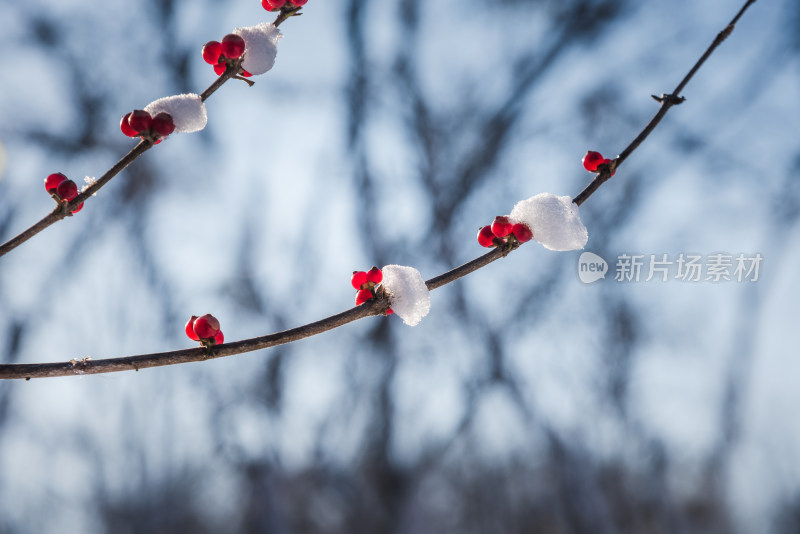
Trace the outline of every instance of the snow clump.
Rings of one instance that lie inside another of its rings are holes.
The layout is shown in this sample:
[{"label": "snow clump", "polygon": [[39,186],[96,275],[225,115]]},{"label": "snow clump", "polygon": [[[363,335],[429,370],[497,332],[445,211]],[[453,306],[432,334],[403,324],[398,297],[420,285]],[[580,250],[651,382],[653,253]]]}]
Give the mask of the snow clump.
[{"label": "snow clump", "polygon": [[588,231],[579,218],[579,209],[570,196],[558,196],[548,193],[541,193],[517,203],[511,211],[510,218],[515,221],[527,224],[533,230],[533,239],[539,242],[547,249],[559,251],[575,250],[582,249],[588,241]]},{"label": "snow clump", "polygon": [[406,325],[415,326],[430,312],[430,295],[425,281],[418,270],[412,267],[397,265],[387,265],[381,269],[383,276],[382,284],[390,300],[390,305],[393,312],[401,318]]},{"label": "snow clump", "polygon": [[175,131],[180,132],[189,133],[202,130],[207,125],[207,115],[205,106],[200,96],[193,93],[164,97],[156,100],[147,105],[144,109],[152,116],[162,112],[167,112],[172,117],[175,127]]},{"label": "snow clump", "polygon": [[253,75],[258,75],[263,74],[270,70],[274,64],[277,52],[277,44],[282,36],[281,32],[272,24],[268,23],[261,23],[257,25],[248,27],[238,27],[233,30],[233,33],[240,36],[244,39],[246,45],[242,67],[247,71]]}]

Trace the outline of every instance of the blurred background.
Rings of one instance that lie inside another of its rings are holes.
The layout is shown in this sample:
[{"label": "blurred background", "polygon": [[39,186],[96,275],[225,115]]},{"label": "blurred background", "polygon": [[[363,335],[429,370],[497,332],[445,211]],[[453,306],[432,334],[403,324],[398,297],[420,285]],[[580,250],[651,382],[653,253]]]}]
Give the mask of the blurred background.
[{"label": "blurred background", "polygon": [[[675,278],[617,282],[612,275],[588,285],[578,279],[578,252],[551,252],[533,242],[475,274],[433,292],[431,314],[412,329],[395,317],[370,318],[292,345],[214,361],[109,375],[0,382],[0,533],[174,533],[433,533],[800,532],[799,310],[800,214],[800,4],[795,0],[757,1],[682,94],[686,98],[581,210],[591,251],[606,259],[612,272],[619,255],[762,255],[758,280],[683,282]],[[275,68],[251,87],[232,80],[207,102],[209,125],[200,134],[176,134],[140,158],[70,217],[0,259],[0,362],[45,362],[120,356],[191,347],[183,328],[190,315],[216,314],[229,341],[263,335],[339,313],[353,305],[352,271],[393,263],[415,266],[428,279],[485,252],[475,241],[476,229],[540,191],[575,196],[592,178],[580,165],[587,148],[614,157],[632,140],[658,108],[649,95],[670,92],[742,5],[742,0],[643,2],[628,0],[310,0],[300,17],[285,22]],[[78,182],[101,175],[134,144],[118,130],[120,116],[165,95],[203,91],[215,78],[200,49],[235,28],[275,19],[254,0],[32,1],[0,3],[0,45],[5,57],[0,89],[0,240],[6,241],[53,209],[42,179],[58,170]]]}]

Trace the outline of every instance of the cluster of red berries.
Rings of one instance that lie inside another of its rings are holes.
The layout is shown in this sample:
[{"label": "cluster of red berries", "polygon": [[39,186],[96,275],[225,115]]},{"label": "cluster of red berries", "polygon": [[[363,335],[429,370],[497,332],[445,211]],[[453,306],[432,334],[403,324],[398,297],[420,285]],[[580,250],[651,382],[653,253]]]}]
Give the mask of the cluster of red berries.
[{"label": "cluster of red berries", "polygon": [[[582,160],[583,165],[586,170],[590,172],[600,172],[599,166],[605,164],[610,164],[611,160],[603,157],[601,153],[594,151],[588,151],[585,155]],[[615,170],[611,171],[611,176],[615,175]]]},{"label": "cluster of red berries", "polygon": [[[356,305],[360,305],[375,297],[375,287],[382,282],[383,278],[382,272],[378,267],[373,267],[368,271],[354,271],[351,279],[351,283],[354,289],[358,290],[355,301]],[[386,315],[392,314],[393,310],[391,308],[386,311]]]},{"label": "cluster of red berries", "polygon": [[198,341],[202,344],[207,347],[224,343],[224,336],[220,328],[219,320],[210,314],[207,314],[200,317],[192,316],[186,325],[185,330],[187,336],[194,341]]},{"label": "cluster of red berries", "polygon": [[[79,193],[78,188],[75,182],[69,179],[63,173],[52,173],[45,180],[45,187],[47,191],[59,204],[63,202],[69,202],[76,198]],[[70,212],[74,214],[78,212],[83,208],[83,201]]]},{"label": "cluster of red berries", "polygon": [[496,216],[492,224],[485,226],[479,230],[477,238],[480,245],[486,247],[492,247],[507,244],[514,246],[530,241],[533,237],[533,233],[531,229],[527,224],[521,222],[513,223],[508,216]]},{"label": "cluster of red berries", "polygon": [[[262,0],[261,4],[264,9],[268,11],[276,11],[284,7],[285,4],[287,4],[287,0]],[[296,7],[300,7],[306,4],[309,0],[288,0],[288,3]]]},{"label": "cluster of red berries", "polygon": [[[246,46],[244,39],[240,36],[235,34],[228,34],[222,38],[221,42],[215,41],[209,41],[203,46],[202,53],[204,61],[212,65],[216,74],[221,75],[226,71],[227,67],[241,58],[244,53]],[[250,73],[243,69],[240,70],[243,77],[251,77]],[[238,64],[235,66],[240,68]]]},{"label": "cluster of red berries", "polygon": [[175,130],[175,125],[172,117],[169,113],[161,112],[152,117],[149,112],[143,110],[133,110],[122,117],[120,124],[120,128],[123,134],[129,137],[136,137],[149,138],[155,141],[156,144],[169,135]]}]

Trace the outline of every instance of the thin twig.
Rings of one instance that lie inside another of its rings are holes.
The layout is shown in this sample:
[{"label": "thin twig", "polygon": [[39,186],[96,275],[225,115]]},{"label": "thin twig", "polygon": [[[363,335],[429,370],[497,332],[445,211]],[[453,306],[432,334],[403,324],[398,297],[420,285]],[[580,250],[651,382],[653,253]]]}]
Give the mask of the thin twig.
[{"label": "thin twig", "polygon": [[[154,367],[199,361],[250,352],[289,343],[326,332],[362,318],[383,314],[390,306],[390,299],[380,291],[376,298],[343,312],[315,322],[288,330],[263,336],[206,348],[197,348],[142,355],[95,360],[90,358],[74,359],[67,362],[36,364],[0,364],[0,379],[24,379],[105,373]],[[622,161],[636,149],[655,127],[670,107],[683,101],[677,95],[714,50],[732,31],[735,24],[745,11],[755,0],[748,0],[733,20],[717,37],[710,47],[671,94],[660,97],[661,107],[656,115],[633,142],[614,160],[609,164],[601,166],[601,172],[589,186],[575,198],[574,202],[580,205],[604,182],[608,179]],[[509,254],[514,249],[499,247],[488,253],[425,282],[430,291],[459,279]],[[217,87],[207,89],[209,96]],[[146,142],[142,142],[134,150],[140,148]],[[92,194],[88,189],[85,194]]]},{"label": "thin twig", "polygon": [[679,95],[694,75],[721,43],[730,35],[739,19],[744,13],[757,0],[748,0],[728,25],[719,33],[706,51],[672,92],[654,98],[662,104],[657,112],[635,139],[607,166],[602,167],[600,172],[593,180],[573,201],[579,206],[586,200],[604,183],[608,180],[615,171],[650,134],[660,122],[672,106],[682,103],[685,99]]},{"label": "thin twig", "polygon": [[486,254],[447,272],[426,281],[426,285],[429,290],[433,290],[452,282],[488,265],[496,260],[506,256],[511,252],[511,249],[498,247]]},{"label": "thin twig", "polygon": [[202,92],[200,96],[203,103],[218,89],[225,83],[235,75],[235,70],[229,67],[206,89]]},{"label": "thin twig", "polygon": [[31,238],[46,228],[70,215],[72,210],[83,202],[137,158],[152,146],[152,142],[142,140],[92,185],[70,202],[59,205],[49,214],[29,228],[0,246],[0,256],[4,255]]}]

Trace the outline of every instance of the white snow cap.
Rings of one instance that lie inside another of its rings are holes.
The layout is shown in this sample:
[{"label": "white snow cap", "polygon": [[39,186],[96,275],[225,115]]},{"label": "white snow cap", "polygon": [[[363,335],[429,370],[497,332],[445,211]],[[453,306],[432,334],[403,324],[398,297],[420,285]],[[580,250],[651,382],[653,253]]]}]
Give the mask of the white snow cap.
[{"label": "white snow cap", "polygon": [[406,325],[413,326],[417,325],[430,311],[430,294],[425,282],[419,271],[413,267],[397,265],[387,265],[382,268],[383,279],[382,283],[387,294],[388,294],[393,312],[401,318]]},{"label": "white snow cap", "polygon": [[277,52],[277,43],[282,38],[282,34],[273,24],[267,23],[260,23],[260,24],[248,27],[238,27],[233,30],[233,33],[240,36],[244,39],[246,45],[242,67],[250,73],[254,75],[264,74],[272,68],[274,64]]},{"label": "white snow cap", "polygon": [[203,129],[207,123],[207,115],[205,106],[200,96],[193,93],[164,97],[156,100],[147,105],[144,109],[152,116],[162,112],[165,112],[171,115],[175,126],[175,131],[187,133],[195,132]]},{"label": "white snow cap", "polygon": [[562,251],[582,249],[588,241],[588,231],[579,218],[579,209],[570,196],[558,196],[548,193],[541,193],[517,203],[512,210],[510,216],[512,220],[527,224],[533,232],[533,239],[539,242],[546,248],[551,250]]}]

